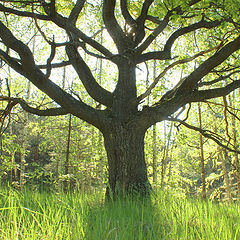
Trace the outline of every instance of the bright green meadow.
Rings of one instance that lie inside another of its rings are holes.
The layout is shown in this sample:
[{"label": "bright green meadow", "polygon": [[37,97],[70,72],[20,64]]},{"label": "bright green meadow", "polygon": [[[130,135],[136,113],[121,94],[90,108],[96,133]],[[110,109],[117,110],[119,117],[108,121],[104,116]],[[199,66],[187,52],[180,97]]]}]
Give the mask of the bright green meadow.
[{"label": "bright green meadow", "polygon": [[210,240],[240,240],[240,206],[237,202],[229,205],[221,203],[216,203],[206,202],[196,199],[189,199],[169,193],[161,192],[153,196],[151,200],[140,201],[139,199],[126,199],[104,203],[104,198],[103,193],[97,192],[89,194],[75,193],[70,193],[66,194],[62,193],[35,192],[27,190],[21,192],[11,189],[0,189],[0,240],[79,240],[83,239],[90,240],[140,240],[144,239],[149,240],[175,240],[179,239],[186,240],[195,240],[199,239]]}]

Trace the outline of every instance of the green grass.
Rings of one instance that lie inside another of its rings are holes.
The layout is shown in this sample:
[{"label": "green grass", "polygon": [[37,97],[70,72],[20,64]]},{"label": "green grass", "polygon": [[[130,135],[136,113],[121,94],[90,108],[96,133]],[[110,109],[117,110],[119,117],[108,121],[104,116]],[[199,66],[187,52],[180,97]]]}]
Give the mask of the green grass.
[{"label": "green grass", "polygon": [[147,200],[143,202],[138,200],[126,199],[122,201],[109,202],[104,204],[102,193],[97,192],[93,194],[86,194],[77,193],[61,194],[42,192],[43,193],[27,191],[21,192],[10,189],[0,189],[0,240],[9,240],[79,240],[83,239],[90,240],[136,240],[155,240],[175,240],[179,239],[188,240],[195,240],[199,239],[210,240],[240,240],[240,205],[236,203],[228,206],[214,203],[174,196],[169,193],[158,193],[151,201]]}]

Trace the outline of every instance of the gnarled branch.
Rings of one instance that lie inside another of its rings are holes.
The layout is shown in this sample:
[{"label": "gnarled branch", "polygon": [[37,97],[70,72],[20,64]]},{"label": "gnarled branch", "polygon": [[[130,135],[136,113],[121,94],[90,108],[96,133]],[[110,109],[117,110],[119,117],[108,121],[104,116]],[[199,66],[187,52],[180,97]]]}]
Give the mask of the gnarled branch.
[{"label": "gnarled branch", "polygon": [[[149,46],[157,37],[167,26],[170,20],[170,17],[174,14],[181,14],[183,13],[180,5],[177,7],[171,10],[169,10],[163,19],[155,29],[152,34],[149,35],[146,39],[137,49],[136,54],[139,55],[145,50],[149,47]],[[193,0],[189,2],[189,6],[191,6],[201,1],[199,0]],[[167,58],[165,59],[169,59],[171,57],[169,51],[166,51]],[[150,3],[151,1],[152,0],[147,1]],[[147,15],[146,18],[149,18]]]},{"label": "gnarled branch", "polygon": [[221,64],[223,62],[233,53],[240,49],[240,36],[234,40],[230,42],[212,56],[205,61],[195,70],[187,77],[186,78],[178,89],[176,94],[187,94],[194,90],[194,89],[197,85],[198,82],[205,76],[209,73],[217,66]]},{"label": "gnarled branch", "polygon": [[232,75],[240,72],[240,70],[236,70],[238,71],[234,71],[228,74],[223,76],[219,76],[219,77],[211,81],[205,82],[200,82],[198,85],[198,87],[209,86],[219,82],[226,79],[230,78]]},{"label": "gnarled branch", "polygon": [[210,29],[220,25],[221,23],[221,21],[215,21],[209,22],[204,20],[200,20],[202,21],[193,24],[186,27],[181,28],[176,31],[170,36],[165,45],[163,51],[167,52],[170,56],[171,54],[171,49],[175,41],[181,36],[194,31],[201,28],[205,28]]},{"label": "gnarled branch", "polygon": [[126,22],[129,26],[133,26],[136,25],[136,21],[133,19],[128,10],[127,5],[127,0],[121,0],[120,3],[121,11],[124,18]]},{"label": "gnarled branch", "polygon": [[79,29],[68,19],[58,14],[55,14],[57,15],[53,18],[53,22],[61,28],[70,33],[74,35],[75,37],[80,39],[87,44],[88,44],[92,47],[98,51],[102,54],[110,59],[113,55],[109,50],[90,37],[89,37],[85,34]]},{"label": "gnarled branch", "polygon": [[73,23],[75,24],[79,15],[81,12],[83,8],[86,1],[87,0],[77,0],[77,1],[69,16],[69,20]]},{"label": "gnarled branch", "polygon": [[0,37],[6,46],[12,49],[17,52],[21,59],[20,63],[17,62],[5,53],[2,51],[0,51],[6,58],[8,64],[15,70],[32,82],[34,85],[45,93],[63,108],[68,110],[72,114],[84,120],[101,129],[105,120],[103,113],[100,111],[98,111],[79,100],[77,100],[54,83],[49,79],[46,76],[35,64],[34,59],[32,53],[28,47],[21,41],[15,38],[15,37],[7,27],[0,21]]},{"label": "gnarled branch", "polygon": [[133,45],[133,41],[125,35],[123,31],[117,21],[114,15],[114,11],[116,3],[116,0],[104,0],[103,3],[103,20],[107,30],[114,41],[118,49],[119,53],[123,53],[125,50]]},{"label": "gnarled branch", "polygon": [[69,113],[68,111],[60,107],[58,108],[39,109],[37,108],[31,107],[24,99],[11,97],[4,96],[0,96],[0,101],[5,101],[12,102],[14,106],[19,103],[23,110],[24,110],[30,113],[40,116],[54,116],[65,115]]},{"label": "gnarled branch", "polygon": [[91,71],[78,52],[76,47],[69,44],[66,48],[67,56],[68,54],[69,59],[77,73],[90,96],[98,102],[106,106],[111,107],[112,103],[112,94],[100,86],[95,79],[91,72]]},{"label": "gnarled branch", "polygon": [[196,102],[203,101],[214,98],[225,96],[232,92],[233,91],[238,88],[240,88],[240,80],[236,80],[231,83],[227,85],[224,87],[212,89],[206,90],[196,90],[191,93],[190,92],[187,96],[186,94],[185,100],[188,102]]},{"label": "gnarled branch", "polygon": [[[162,77],[171,69],[176,66],[182,64],[189,62],[195,59],[200,56],[204,56],[203,55],[208,53],[218,48],[220,46],[218,45],[214,47],[200,52],[191,57],[179,60],[178,60],[174,62],[168,66],[155,78],[153,82],[146,91],[137,98],[139,102],[148,96],[157,84]],[[178,87],[174,87],[175,90]],[[183,79],[179,80],[182,81],[182,80]]]},{"label": "gnarled branch", "polygon": [[6,7],[2,4],[0,4],[0,12],[10,13],[18,16],[25,17],[36,18],[41,20],[50,21],[50,17],[46,15],[37,14],[30,12],[16,10],[8,7]]},{"label": "gnarled branch", "polygon": [[202,134],[203,136],[212,140],[225,149],[227,149],[229,151],[240,154],[240,151],[231,148],[219,141],[224,140],[223,138],[215,133],[212,132],[208,130],[204,130],[198,127],[190,125],[191,124],[186,123],[186,122],[176,118],[174,118],[170,117],[166,119],[169,121],[172,121],[181,123],[181,124],[190,129],[198,132]]}]

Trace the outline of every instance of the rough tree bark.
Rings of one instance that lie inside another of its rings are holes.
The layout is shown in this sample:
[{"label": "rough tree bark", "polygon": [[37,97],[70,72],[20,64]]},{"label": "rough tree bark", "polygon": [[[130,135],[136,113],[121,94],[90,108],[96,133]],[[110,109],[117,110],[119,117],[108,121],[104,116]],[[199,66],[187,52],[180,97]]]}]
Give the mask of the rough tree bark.
[{"label": "rough tree bark", "polygon": [[109,186],[114,196],[125,193],[136,192],[140,193],[144,195],[149,193],[150,187],[147,176],[147,172],[145,160],[144,155],[144,132],[136,128],[124,126],[117,124],[106,134],[104,134],[104,140],[105,146],[107,153],[108,158],[109,174]]},{"label": "rough tree bark", "polygon": [[[202,88],[199,82],[209,74],[224,75],[224,73],[216,69],[229,57],[240,49],[240,37],[233,19],[226,18],[220,19],[213,14],[219,8],[223,11],[225,7],[208,3],[214,10],[208,12],[209,16],[203,15],[201,9],[201,0],[190,0],[187,6],[167,6],[160,1],[156,3],[152,0],[143,1],[138,17],[131,13],[127,0],[120,0],[120,6],[116,5],[116,0],[103,0],[102,9],[103,23],[117,50],[112,51],[108,44],[102,44],[92,37],[90,37],[77,27],[76,23],[81,20],[81,13],[84,7],[89,7],[86,0],[77,0],[69,15],[63,15],[59,13],[54,0],[49,4],[43,0],[35,2],[31,1],[25,2],[18,1],[18,6],[7,1],[0,4],[0,37],[1,41],[0,52],[1,59],[17,72],[29,80],[38,88],[55,101],[60,107],[48,109],[39,109],[31,106],[21,98],[0,96],[0,100],[20,104],[23,109],[34,114],[49,116],[64,115],[69,113],[93,125],[103,133],[105,146],[107,152],[109,168],[109,186],[114,197],[124,193],[138,192],[144,195],[148,194],[150,188],[144,156],[144,136],[147,129],[156,123],[164,120],[179,121],[170,117],[172,114],[185,105],[192,102],[197,102],[226,95],[240,87],[240,80],[235,80],[218,88],[211,86],[216,82],[220,82],[225,76],[214,81],[207,81],[208,89]],[[4,17],[9,14],[32,19],[36,25],[36,29],[52,50],[46,65],[38,65],[34,59],[33,53],[29,48],[26,39],[14,36],[14,29],[8,28]],[[211,42],[213,47],[207,48],[190,57],[176,59],[173,46],[181,36],[203,29],[207,30],[220,27],[223,21],[227,21],[226,31],[231,30],[231,39],[225,39],[228,34],[216,37],[219,41]],[[78,99],[54,83],[51,79],[51,69],[71,64],[90,97],[103,106],[101,110],[88,105],[79,97]],[[142,107],[141,103],[149,96],[156,85],[161,83],[161,79],[176,66],[195,60],[202,55],[201,64],[175,86],[150,106]],[[88,65],[82,57],[78,48],[92,57],[98,57],[110,62],[118,67],[118,77],[116,86],[113,92],[104,89],[94,77]],[[169,60],[170,64],[154,79],[147,90],[141,94],[137,93],[137,84],[136,69],[138,64],[154,59],[160,61]],[[40,20],[49,22],[62,29],[68,38],[67,42],[57,43],[44,33],[39,24]],[[68,57],[68,61],[56,62],[56,50],[64,46]],[[151,15],[151,8],[158,4],[162,9],[162,20],[157,16]],[[155,40],[162,44],[161,50],[151,51],[151,45]],[[115,13],[117,6],[121,11],[121,16],[116,19]],[[174,22],[174,15],[182,19],[183,23]],[[128,28],[127,32],[119,23],[119,18]],[[160,36],[169,36],[164,43],[163,38],[156,39]],[[166,30],[173,31],[169,34],[163,35]],[[230,68],[228,76],[233,76],[233,72]],[[152,22],[152,26],[146,27],[148,21]],[[99,6],[96,0],[96,8],[98,13]],[[188,10],[195,11],[194,14],[189,14]],[[18,53],[11,56],[11,52]],[[172,24],[177,26],[172,28]],[[92,53],[90,49],[95,49]],[[1,48],[4,44],[5,49]]]}]

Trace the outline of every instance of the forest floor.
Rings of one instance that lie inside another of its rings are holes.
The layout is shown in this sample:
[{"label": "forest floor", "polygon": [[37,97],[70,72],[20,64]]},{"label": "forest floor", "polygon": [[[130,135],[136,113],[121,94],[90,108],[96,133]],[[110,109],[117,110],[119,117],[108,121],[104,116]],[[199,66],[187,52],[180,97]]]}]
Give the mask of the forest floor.
[{"label": "forest floor", "polygon": [[26,190],[21,192],[11,189],[0,189],[0,240],[80,240],[84,239],[89,240],[181,240],[240,240],[240,203],[227,204],[221,203],[213,203],[209,201],[203,201],[199,199],[190,199],[185,197],[175,196],[168,192],[160,192],[150,200],[143,201],[128,199],[104,203],[104,196],[102,192],[88,193],[70,193],[66,194],[62,193],[37,192]]}]

